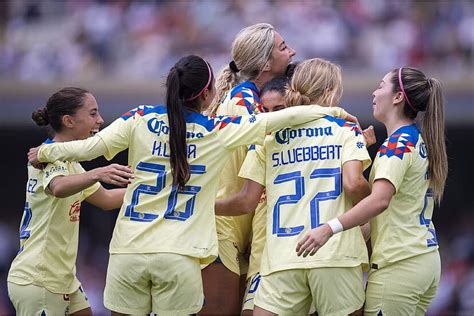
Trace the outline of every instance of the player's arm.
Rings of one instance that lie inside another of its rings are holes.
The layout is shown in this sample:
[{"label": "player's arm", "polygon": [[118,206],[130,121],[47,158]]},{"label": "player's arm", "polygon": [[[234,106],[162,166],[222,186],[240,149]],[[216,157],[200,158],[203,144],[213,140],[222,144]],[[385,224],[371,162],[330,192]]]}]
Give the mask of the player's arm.
[{"label": "player's arm", "polygon": [[233,216],[247,214],[255,210],[261,197],[264,190],[264,186],[258,183],[248,179],[245,179],[243,186],[239,192],[229,197],[224,199],[216,200],[215,205],[215,211],[216,215]]},{"label": "player's arm", "polygon": [[267,133],[276,131],[286,127],[294,126],[306,123],[329,115],[342,118],[348,120],[353,120],[358,121],[355,117],[347,113],[344,109],[337,107],[324,107],[317,105],[310,105],[306,106],[298,106],[286,108],[279,111],[268,113],[264,113],[259,115],[267,116],[268,120],[266,130]]},{"label": "player's arm", "polygon": [[131,179],[133,179],[133,174],[130,167],[117,164],[111,164],[111,165],[94,169],[81,174],[62,176],[58,176],[52,179],[48,185],[48,189],[53,196],[61,198],[67,197],[79,192],[91,186],[99,181],[119,186],[125,186],[130,183]]},{"label": "player's arm", "polygon": [[35,166],[40,162],[51,162],[59,160],[74,161],[85,161],[94,159],[100,156],[104,156],[109,160],[119,152],[125,150],[129,146],[130,133],[134,120],[131,118],[127,120],[120,118],[92,137],[86,139],[60,143],[44,144],[42,146],[30,149],[28,156],[30,163]]},{"label": "player's arm", "polygon": [[[362,200],[356,205],[344,214],[312,230],[305,235],[302,240],[298,242],[296,249],[298,256],[314,255],[328,240],[333,234],[333,227],[336,233],[345,230],[355,227],[367,222],[374,217],[382,213],[389,205],[392,198],[396,191],[394,185],[386,179],[381,178],[376,180],[373,185],[371,194]],[[340,223],[339,225],[336,221]]]},{"label": "player's arm", "polygon": [[368,182],[363,175],[363,165],[362,161],[356,160],[352,160],[344,163],[342,172],[344,193],[349,197],[354,204],[356,204],[364,198],[370,194],[370,187]]},{"label": "player's arm", "polygon": [[101,186],[97,191],[84,200],[87,202],[104,210],[111,210],[115,209],[120,208],[123,203],[124,196],[127,188],[106,189]]}]

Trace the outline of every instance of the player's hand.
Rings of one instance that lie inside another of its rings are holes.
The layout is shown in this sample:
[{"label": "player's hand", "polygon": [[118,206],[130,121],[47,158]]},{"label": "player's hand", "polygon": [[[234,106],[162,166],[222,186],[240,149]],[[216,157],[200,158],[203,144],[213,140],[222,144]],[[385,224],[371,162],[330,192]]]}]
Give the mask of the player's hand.
[{"label": "player's hand", "polygon": [[364,137],[366,142],[366,146],[369,147],[377,142],[374,128],[371,124],[367,129],[363,130],[362,133]]},{"label": "player's hand", "polygon": [[345,119],[346,120],[350,122],[352,122],[358,125],[359,126],[360,126],[358,121],[357,117],[347,112],[347,115]]},{"label": "player's hand", "polygon": [[298,256],[303,255],[303,257],[307,257],[308,255],[313,256],[329,239],[333,234],[332,230],[328,224],[324,224],[310,231],[297,243],[296,251]]},{"label": "player's hand", "polygon": [[37,146],[39,147],[34,147],[29,149],[28,154],[27,153],[29,163],[34,167],[38,169],[43,169],[45,164],[38,161],[38,154],[39,148],[42,146]]},{"label": "player's hand", "polygon": [[119,186],[124,187],[131,183],[134,177],[133,171],[130,166],[125,166],[118,164],[112,164],[107,166],[94,169],[93,171],[95,179],[98,181]]}]

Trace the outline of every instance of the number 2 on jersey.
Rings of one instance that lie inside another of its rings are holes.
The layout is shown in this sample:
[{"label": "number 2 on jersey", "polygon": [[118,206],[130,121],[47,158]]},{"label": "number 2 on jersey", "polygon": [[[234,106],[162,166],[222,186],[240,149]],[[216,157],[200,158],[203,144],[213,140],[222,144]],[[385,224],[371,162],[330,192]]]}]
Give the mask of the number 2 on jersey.
[{"label": "number 2 on jersey", "polygon": [[[156,185],[139,184],[132,194],[131,203],[126,208],[125,213],[125,217],[129,217],[132,221],[150,222],[156,219],[160,215],[149,213],[138,212],[134,209],[139,202],[139,197],[144,194],[149,195],[156,195],[165,187],[166,179],[166,171],[164,165],[152,163],[140,162],[137,166],[137,170],[156,174]],[[183,221],[189,218],[193,213],[196,194],[200,191],[201,187],[197,186],[186,185],[180,190],[178,190],[177,186],[173,185],[169,196],[167,209],[165,211],[164,218]],[[179,194],[191,195],[192,197],[186,202],[185,211],[181,212],[175,211],[178,197]],[[204,174],[206,171],[204,165],[190,165],[190,174]]]},{"label": "number 2 on jersey", "polygon": [[[297,235],[304,230],[304,225],[289,227],[281,227],[280,222],[281,207],[285,204],[297,204],[305,194],[304,179],[300,171],[287,173],[276,176],[273,184],[280,184],[286,182],[295,181],[295,194],[289,195],[284,195],[280,196],[275,205],[273,211],[273,226],[272,233],[277,235],[279,237],[284,237]],[[342,189],[341,172],[341,168],[323,168],[319,169],[315,169],[310,175],[310,179],[325,178],[334,179],[335,186],[333,191],[318,192],[310,202],[310,221],[312,229],[322,225],[320,221],[320,202],[335,199],[341,194]]]}]

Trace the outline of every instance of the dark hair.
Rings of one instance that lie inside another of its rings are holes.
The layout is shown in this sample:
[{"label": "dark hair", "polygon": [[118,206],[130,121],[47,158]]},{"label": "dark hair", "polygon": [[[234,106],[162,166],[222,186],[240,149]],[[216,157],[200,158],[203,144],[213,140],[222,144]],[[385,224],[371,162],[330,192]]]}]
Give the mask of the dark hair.
[{"label": "dark hair", "polygon": [[285,95],[286,86],[287,86],[291,79],[293,75],[295,69],[299,62],[288,64],[285,75],[283,76],[276,77],[267,82],[262,88],[260,92],[260,96],[261,96],[265,93],[271,91],[275,91],[279,93],[283,96]]},{"label": "dark hair", "polygon": [[62,117],[65,115],[74,115],[80,107],[81,108],[84,104],[84,100],[85,94],[90,92],[82,88],[70,87],[65,87],[53,94],[48,100],[46,106],[37,110],[32,113],[32,118],[38,126],[43,126],[50,125],[54,132],[59,132],[62,128]]},{"label": "dark hair", "polygon": [[198,96],[207,88],[212,85],[213,77],[212,68],[205,60],[198,56],[191,55],[182,58],[172,67],[167,77],[166,84],[166,100],[167,112],[170,129],[169,137],[170,151],[170,162],[172,170],[173,180],[173,184],[183,188],[190,177],[190,170],[187,158],[185,110],[200,111],[200,104]]},{"label": "dark hair", "polygon": [[289,78],[285,76],[281,76],[279,77],[274,78],[266,83],[262,88],[260,92],[260,96],[264,95],[267,92],[271,91],[275,91],[279,93],[284,97],[285,93],[286,87],[289,82]]},{"label": "dark hair", "polygon": [[[422,128],[421,133],[427,149],[429,165],[428,172],[435,199],[438,204],[441,200],[443,193],[448,170],[448,165],[445,141],[445,127],[443,98],[441,88],[441,84],[436,78],[427,78],[424,73],[415,68],[407,67],[392,70],[392,74],[391,81],[394,88],[393,92],[401,92],[405,94],[404,99],[404,114],[411,119],[415,119],[419,111],[424,113],[422,120]],[[399,72],[400,70],[403,91],[401,89],[399,79]]]}]

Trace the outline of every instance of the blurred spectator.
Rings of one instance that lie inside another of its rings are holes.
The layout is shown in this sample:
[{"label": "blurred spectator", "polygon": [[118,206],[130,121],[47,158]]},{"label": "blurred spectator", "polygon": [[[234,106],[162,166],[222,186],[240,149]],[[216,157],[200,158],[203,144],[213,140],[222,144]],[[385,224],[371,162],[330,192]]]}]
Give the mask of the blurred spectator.
[{"label": "blurred spectator", "polygon": [[332,59],[347,68],[387,71],[395,66],[408,64],[425,68],[438,65],[455,74],[472,72],[474,52],[474,4],[468,0],[447,1],[385,0],[316,1],[312,0],[287,1],[279,0],[260,0],[222,1],[208,0],[168,1],[164,0],[146,1],[117,0],[111,1],[82,1],[68,0],[61,2],[51,0],[38,2],[22,0],[6,2],[5,27],[0,30],[0,78],[9,79],[51,81],[65,79],[116,79],[120,80],[143,79],[159,79],[179,56],[192,53],[205,55],[217,68],[228,62],[231,40],[243,26],[261,21],[270,22],[284,34],[301,59],[317,56]]}]

